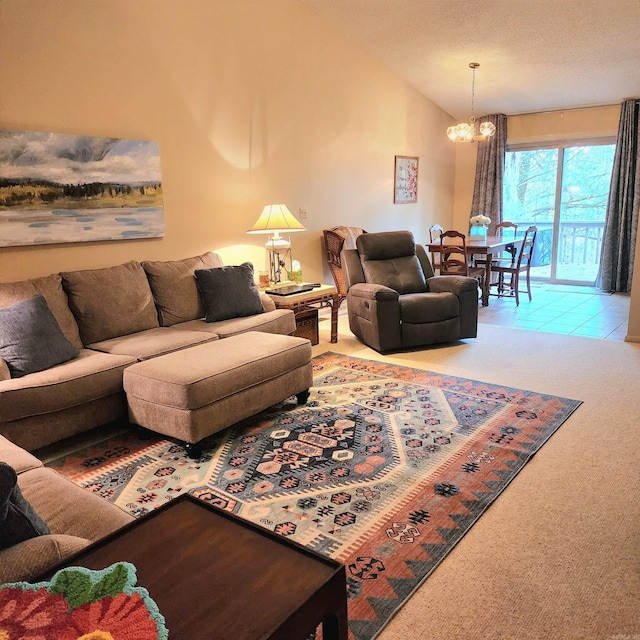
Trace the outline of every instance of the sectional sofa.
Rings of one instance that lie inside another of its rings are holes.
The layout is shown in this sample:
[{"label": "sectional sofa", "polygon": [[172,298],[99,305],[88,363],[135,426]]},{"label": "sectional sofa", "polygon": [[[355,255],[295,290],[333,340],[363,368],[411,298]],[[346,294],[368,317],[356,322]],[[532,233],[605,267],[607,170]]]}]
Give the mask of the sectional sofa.
[{"label": "sectional sofa", "polygon": [[[267,295],[260,293],[261,308],[258,313],[206,322],[206,308],[194,277],[195,271],[225,267],[219,255],[209,252],[202,255],[175,261],[131,262],[101,269],[64,272],[15,283],[0,283],[0,311],[17,303],[41,295],[62,333],[77,352],[76,357],[55,366],[14,378],[7,363],[0,359],[0,434],[19,446],[31,451],[62,439],[127,416],[127,405],[123,387],[123,371],[132,364],[182,349],[251,331],[288,335],[296,329],[294,313],[288,310],[278,310]],[[221,302],[236,295],[234,289],[222,293]]]},{"label": "sectional sofa", "polygon": [[[15,500],[15,488],[10,496],[6,494],[11,490],[0,479],[0,527],[2,531],[0,542],[0,584],[21,581],[32,581],[90,544],[133,521],[133,517],[124,511],[100,497],[75,485],[52,469],[44,467],[41,461],[28,452],[0,436],[0,460],[10,466],[17,476],[17,486],[20,498]],[[43,523],[46,528],[35,531],[35,521]],[[28,502],[26,509],[22,498]]]}]

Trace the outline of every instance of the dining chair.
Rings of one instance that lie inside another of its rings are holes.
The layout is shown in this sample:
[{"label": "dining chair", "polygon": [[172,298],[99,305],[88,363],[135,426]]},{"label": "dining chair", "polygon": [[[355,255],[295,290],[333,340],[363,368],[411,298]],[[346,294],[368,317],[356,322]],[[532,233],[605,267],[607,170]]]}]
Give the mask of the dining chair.
[{"label": "dining chair", "polygon": [[469,264],[469,258],[467,254],[466,241],[466,236],[455,230],[447,230],[440,233],[440,275],[456,275],[469,276],[478,280],[481,287],[484,281],[485,271],[484,267],[478,267]]},{"label": "dining chair", "polygon": [[[517,231],[517,224],[510,221],[502,221],[495,226],[495,235],[500,237],[509,235],[515,238]],[[493,262],[500,259],[508,259],[510,258],[512,263],[515,263],[515,259],[518,251],[513,245],[510,245],[505,248],[505,253],[501,256],[497,256],[493,258]],[[486,266],[486,258],[483,254],[479,256],[474,256],[474,262],[476,266]]]},{"label": "dining chair", "polygon": [[[517,258],[514,262],[507,259],[492,261],[491,268],[492,273],[497,273],[497,282],[490,284],[490,287],[496,287],[497,291],[496,296],[501,297],[508,295],[515,295],[516,306],[519,306],[520,281],[520,273],[526,273],[526,290],[530,302],[532,299],[530,281],[530,274],[531,260],[535,244],[537,233],[537,226],[530,226],[525,233],[522,245],[520,249],[517,253]],[[510,275],[509,282],[504,281],[506,275]]]},{"label": "dining chair", "polygon": [[[440,236],[444,230],[442,226],[438,224],[433,224],[429,230],[430,242],[433,243],[439,240]],[[433,269],[439,273],[440,269],[440,253],[436,251],[430,251],[431,261]]]}]

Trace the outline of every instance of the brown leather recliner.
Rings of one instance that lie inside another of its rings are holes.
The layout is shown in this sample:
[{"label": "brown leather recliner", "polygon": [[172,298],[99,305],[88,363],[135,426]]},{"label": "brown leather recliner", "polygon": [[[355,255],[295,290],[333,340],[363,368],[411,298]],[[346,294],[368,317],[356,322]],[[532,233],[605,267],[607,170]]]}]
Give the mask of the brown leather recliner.
[{"label": "brown leather recliner", "polygon": [[364,234],[357,238],[356,249],[342,251],[342,262],[347,288],[347,301],[350,329],[362,342],[380,352],[395,350],[476,337],[478,310],[478,284],[475,278],[460,276],[435,276],[424,246],[416,244],[410,230]]}]

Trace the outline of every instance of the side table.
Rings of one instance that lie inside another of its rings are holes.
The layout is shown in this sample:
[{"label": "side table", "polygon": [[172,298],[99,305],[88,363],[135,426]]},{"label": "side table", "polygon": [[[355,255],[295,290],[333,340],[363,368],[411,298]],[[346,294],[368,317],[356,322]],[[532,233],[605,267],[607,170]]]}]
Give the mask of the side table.
[{"label": "side table", "polygon": [[178,640],[304,640],[322,623],[324,640],[348,640],[346,576],[344,565],[320,555],[296,543],[186,494],[182,495],[83,550],[41,578],[47,581],[62,566],[81,566],[91,569],[103,569],[118,561],[128,561],[136,567],[137,584],[147,590],[165,619],[170,638]]},{"label": "side table", "polygon": [[303,315],[309,308],[318,307],[316,308],[331,307],[331,343],[337,343],[338,312],[340,301],[338,293],[335,286],[323,284],[311,291],[284,296],[271,293],[267,294],[274,301],[276,308],[293,310],[296,315],[296,320],[302,319]]}]

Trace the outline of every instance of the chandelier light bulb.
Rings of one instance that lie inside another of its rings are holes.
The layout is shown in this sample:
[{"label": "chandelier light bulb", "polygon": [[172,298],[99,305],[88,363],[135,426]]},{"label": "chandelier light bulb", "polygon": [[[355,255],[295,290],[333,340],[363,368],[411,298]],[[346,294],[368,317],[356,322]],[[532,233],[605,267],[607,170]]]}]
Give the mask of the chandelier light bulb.
[{"label": "chandelier light bulb", "polygon": [[487,121],[480,123],[480,133],[486,137],[490,137],[494,135],[496,131],[495,125],[492,122]]}]

